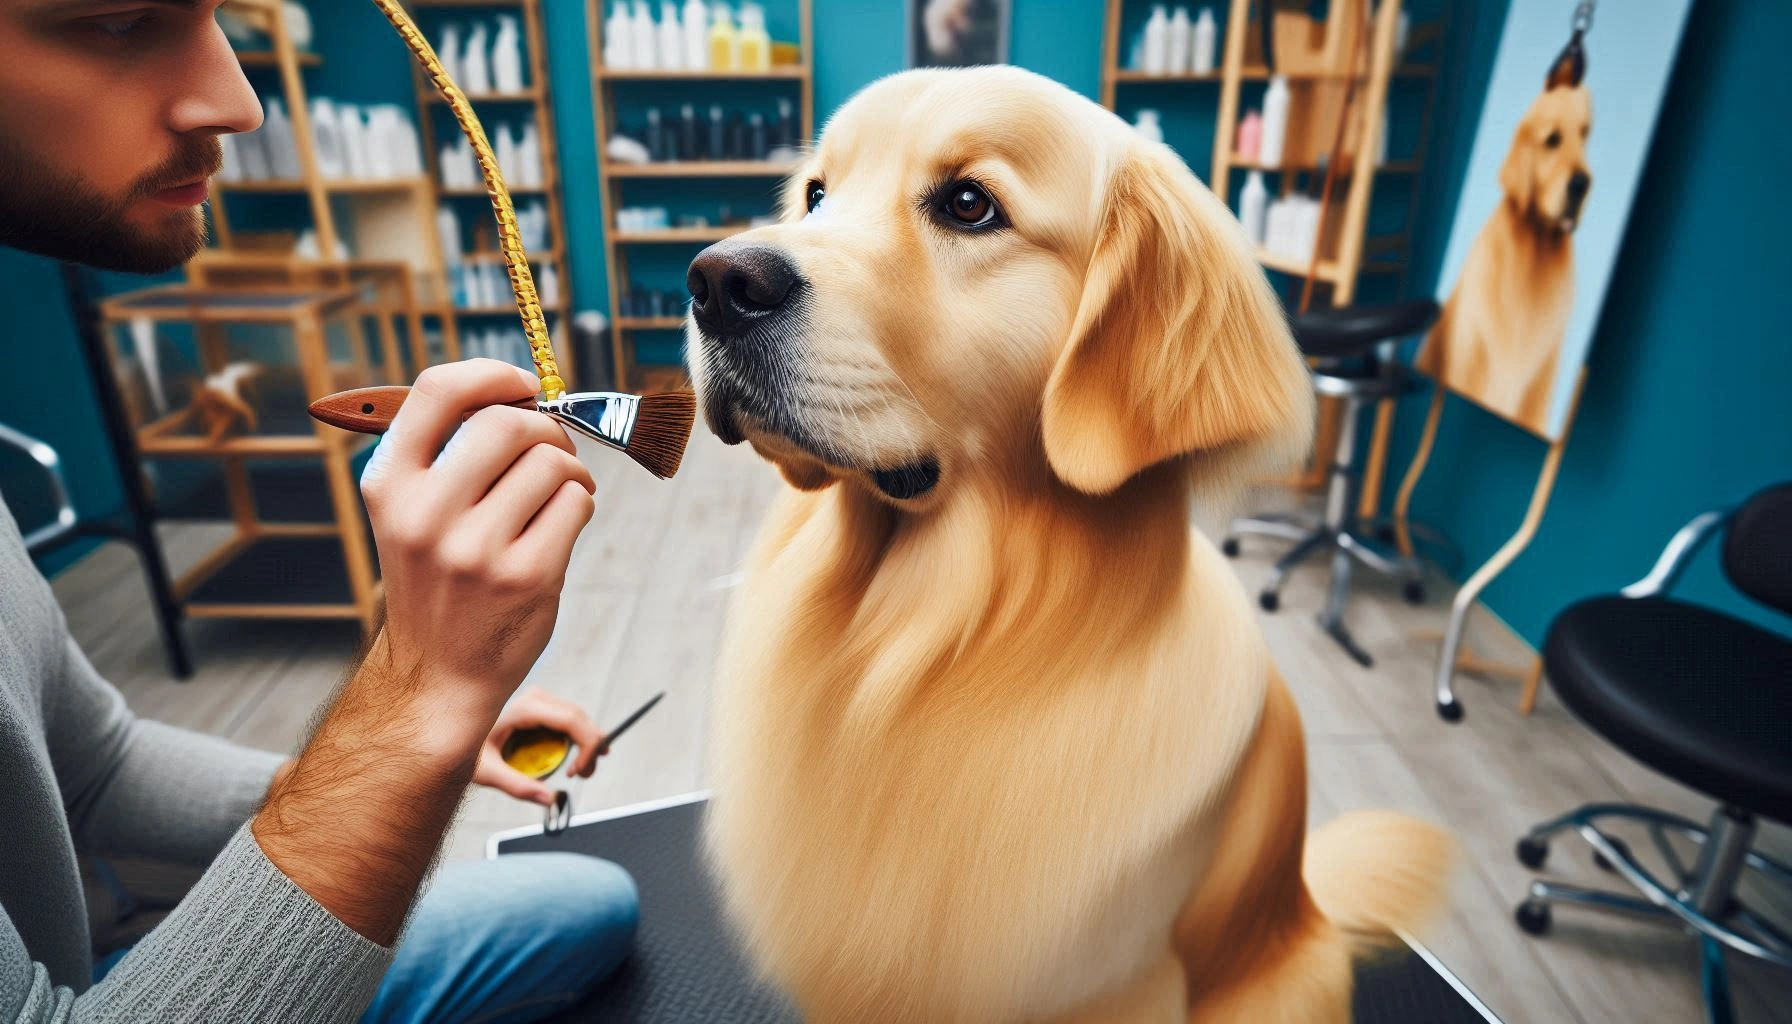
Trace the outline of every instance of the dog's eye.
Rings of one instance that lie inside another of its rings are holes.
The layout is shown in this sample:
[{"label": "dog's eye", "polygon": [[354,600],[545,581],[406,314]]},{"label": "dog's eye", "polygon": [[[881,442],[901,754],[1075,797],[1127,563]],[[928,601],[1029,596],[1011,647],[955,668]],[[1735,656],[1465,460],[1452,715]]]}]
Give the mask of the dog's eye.
[{"label": "dog's eye", "polygon": [[1545,147],[1552,149],[1559,147],[1562,141],[1562,134],[1558,131],[1553,131],[1545,138]]},{"label": "dog's eye", "polygon": [[995,204],[984,189],[974,182],[966,181],[953,184],[946,191],[944,197],[945,212],[956,222],[971,227],[982,227],[993,223],[997,215]]},{"label": "dog's eye", "polygon": [[826,192],[824,186],[818,181],[812,181],[808,184],[805,195],[807,211],[813,212],[825,197]]}]

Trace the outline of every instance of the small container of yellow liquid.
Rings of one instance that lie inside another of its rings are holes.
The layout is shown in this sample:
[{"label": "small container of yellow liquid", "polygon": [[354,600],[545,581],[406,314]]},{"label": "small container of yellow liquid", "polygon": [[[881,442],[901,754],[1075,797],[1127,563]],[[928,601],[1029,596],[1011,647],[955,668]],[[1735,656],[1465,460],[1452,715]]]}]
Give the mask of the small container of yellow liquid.
[{"label": "small container of yellow liquid", "polygon": [[506,740],[501,750],[501,755],[506,764],[527,776],[539,780],[548,778],[565,763],[571,752],[572,740],[567,734],[543,726],[515,730]]},{"label": "small container of yellow liquid", "polygon": [[739,37],[727,5],[719,4],[715,6],[708,38],[709,54],[709,69],[713,71],[732,71],[740,69]]},{"label": "small container of yellow liquid", "polygon": [[757,4],[748,2],[742,5],[740,16],[741,20],[737,46],[739,70],[766,73],[771,68],[771,42],[766,28],[764,9]]}]

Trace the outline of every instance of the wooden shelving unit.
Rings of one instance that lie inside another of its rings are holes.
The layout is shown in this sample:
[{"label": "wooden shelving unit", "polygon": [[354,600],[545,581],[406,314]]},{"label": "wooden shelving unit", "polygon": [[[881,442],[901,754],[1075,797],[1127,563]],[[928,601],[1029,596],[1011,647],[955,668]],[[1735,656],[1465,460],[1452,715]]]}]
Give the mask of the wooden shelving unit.
[{"label": "wooden shelving unit", "polygon": [[[523,31],[527,76],[524,90],[467,95],[482,120],[510,117],[520,106],[530,109],[540,143],[543,178],[539,186],[522,187],[505,182],[518,207],[531,199],[541,198],[548,216],[548,248],[528,254],[539,287],[541,267],[553,264],[559,280],[560,292],[553,303],[543,303],[563,376],[570,381],[578,380],[573,345],[561,343],[571,337],[572,275],[566,259],[567,241],[554,118],[550,94],[542,0],[407,0],[413,11],[454,10],[464,17],[477,11],[498,11],[518,17]],[[456,213],[462,224],[492,223],[490,205],[469,200],[490,200],[485,188],[452,189],[441,186],[440,146],[458,127],[437,132],[438,118],[446,118],[446,101],[413,62],[413,78],[419,124],[430,178],[438,197],[457,203]],[[455,306],[451,287],[432,308],[444,324],[444,338],[455,338],[454,358],[458,357],[461,319],[517,317],[515,304],[475,307]],[[502,256],[494,251],[463,253],[465,262],[502,262]],[[488,126],[487,135],[495,139],[495,130]]]},{"label": "wooden shelving unit", "polygon": [[[226,0],[233,10],[270,39],[267,50],[238,51],[238,60],[245,69],[273,70],[278,76],[280,94],[289,112],[300,172],[299,178],[228,182],[215,178],[210,182],[210,207],[215,245],[188,267],[188,277],[196,283],[230,283],[210,275],[231,260],[254,262],[259,284],[306,286],[352,284],[403,265],[414,277],[402,287],[406,327],[412,353],[426,352],[416,312],[450,294],[435,225],[434,194],[428,179],[422,176],[375,180],[327,178],[319,171],[303,69],[321,67],[322,55],[298,50],[292,40],[281,0]],[[265,247],[266,234],[233,232],[226,199],[231,196],[305,196],[319,255],[315,260]],[[341,235],[335,202],[338,198],[348,205],[359,249],[349,261],[334,258]],[[459,351],[450,335],[444,337],[450,359]],[[377,313],[385,319],[392,311],[384,307]]]},{"label": "wooden shelving unit", "polygon": [[[746,229],[734,225],[625,232],[616,227],[616,210],[622,206],[621,182],[633,179],[707,178],[778,179],[791,172],[793,165],[766,161],[716,160],[631,164],[603,161],[599,168],[615,387],[624,390],[661,390],[685,384],[683,367],[660,364],[636,364],[634,353],[637,333],[681,329],[683,317],[625,317],[620,315],[629,280],[627,250],[630,245],[709,244]],[[586,0],[586,17],[592,61],[593,108],[598,151],[603,153],[616,117],[615,84],[634,82],[704,82],[781,81],[794,84],[800,92],[796,105],[801,126],[799,142],[813,136],[813,45],[811,0],[798,0],[800,64],[775,64],[767,71],[682,71],[610,69],[602,66],[604,14],[602,0]]]},{"label": "wooden shelving unit", "polygon": [[[218,372],[233,359],[231,329],[249,325],[257,329],[252,351],[265,352],[268,330],[290,337],[293,365],[263,367],[250,392],[260,420],[254,430],[239,428],[217,438],[203,430],[191,402],[153,416],[126,401],[137,450],[146,458],[208,459],[221,465],[224,512],[234,527],[232,535],[172,582],[173,598],[191,617],[353,619],[369,632],[375,625],[381,588],[351,462],[370,439],[309,420],[304,411],[308,402],[338,389],[393,381],[395,341],[382,331],[389,360],[376,368],[357,321],[367,313],[360,290],[353,287],[290,287],[190,284],[154,287],[109,298],[101,303],[100,320],[109,348],[120,328],[144,320],[190,325],[197,343],[192,373],[168,382],[175,399],[193,375]],[[257,499],[249,463],[251,459],[311,462],[321,470],[308,493],[328,495],[328,508],[320,518],[292,518],[292,508],[266,506]],[[329,327],[338,326],[345,344],[333,355]],[[124,394],[134,391],[113,361]],[[401,265],[393,269],[408,283],[409,271]]]},{"label": "wooden shelving unit", "polygon": [[[1411,223],[1435,105],[1438,64],[1408,59],[1441,38],[1442,22],[1413,25],[1403,54],[1394,52],[1401,0],[1382,0],[1358,31],[1367,33],[1356,47],[1346,46],[1348,36],[1331,20],[1341,17],[1364,18],[1365,0],[1332,0],[1327,17],[1325,69],[1285,74],[1291,93],[1289,130],[1308,132],[1293,152],[1330,153],[1336,120],[1326,122],[1318,113],[1342,111],[1346,93],[1355,85],[1354,121],[1345,131],[1347,153],[1340,155],[1332,198],[1314,258],[1294,259],[1259,248],[1257,261],[1268,270],[1298,279],[1313,275],[1316,298],[1339,307],[1353,303],[1362,276],[1404,273],[1411,232],[1368,238],[1367,227],[1376,180],[1383,175],[1411,178],[1405,222]],[[1325,173],[1319,160],[1294,158],[1274,167],[1238,159],[1234,147],[1245,83],[1261,83],[1271,78],[1255,22],[1259,0],[1231,0],[1223,27],[1221,62],[1212,74],[1156,75],[1119,66],[1125,0],[1108,0],[1101,85],[1103,105],[1117,111],[1119,87],[1134,84],[1183,85],[1194,103],[1217,105],[1209,188],[1232,206],[1232,174],[1259,170],[1268,178],[1272,193],[1318,192]],[[1425,91],[1414,152],[1375,162],[1392,81],[1424,81]],[[1363,508],[1375,508],[1393,406],[1385,402],[1378,414],[1363,495]],[[1323,399],[1316,452],[1329,452],[1337,425],[1337,403]],[[1298,482],[1311,488],[1323,482],[1325,467],[1315,462]],[[1217,97],[1196,89],[1201,83],[1218,85]],[[1350,57],[1352,47],[1360,51],[1353,67]],[[1314,115],[1303,126],[1303,110]]]}]

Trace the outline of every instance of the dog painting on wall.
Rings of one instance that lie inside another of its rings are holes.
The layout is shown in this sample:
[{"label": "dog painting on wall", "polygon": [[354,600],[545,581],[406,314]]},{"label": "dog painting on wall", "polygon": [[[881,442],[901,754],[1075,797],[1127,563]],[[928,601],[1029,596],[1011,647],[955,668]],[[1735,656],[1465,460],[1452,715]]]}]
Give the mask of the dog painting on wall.
[{"label": "dog painting on wall", "polygon": [[1441,316],[1421,348],[1416,365],[1455,391],[1538,434],[1548,434],[1547,417],[1560,354],[1574,300],[1573,234],[1593,182],[1585,154],[1591,127],[1591,98],[1584,81],[1584,62],[1577,48],[1557,59],[1542,90],[1519,123],[1499,172],[1500,201],[1474,241]]},{"label": "dog painting on wall", "polygon": [[1068,88],[1014,67],[907,71],[872,84],[841,108],[783,191],[783,218],[708,248],[691,265],[687,349],[706,422],[725,443],[750,443],[789,483],[762,528],[732,604],[716,672],[706,844],[729,917],[754,965],[814,1024],[1120,1024],[1265,1021],[1341,1024],[1350,1016],[1353,959],[1420,925],[1443,901],[1453,842],[1438,828],[1393,812],[1353,811],[1308,832],[1303,728],[1237,576],[1191,520],[1191,503],[1224,502],[1258,474],[1305,458],[1314,422],[1313,389],[1285,319],[1236,219],[1173,152]]}]

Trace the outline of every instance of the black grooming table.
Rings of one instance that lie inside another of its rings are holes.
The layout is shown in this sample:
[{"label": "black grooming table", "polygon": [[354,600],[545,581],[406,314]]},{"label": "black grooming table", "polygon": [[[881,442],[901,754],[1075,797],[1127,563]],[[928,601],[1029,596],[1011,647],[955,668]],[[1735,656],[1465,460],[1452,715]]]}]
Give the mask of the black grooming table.
[{"label": "black grooming table", "polygon": [[[775,994],[756,984],[720,918],[700,855],[699,837],[705,793],[575,817],[571,828],[557,836],[546,836],[536,827],[495,834],[488,844],[488,855],[549,851],[572,851],[604,857],[623,866],[634,876],[641,898],[640,929],[632,956],[584,1004],[554,1019],[557,1024],[710,1024],[797,1024],[795,1012]],[[1496,1018],[1427,952],[1415,948],[1412,953],[1359,968],[1353,1016],[1357,1024],[1499,1024]]]}]

